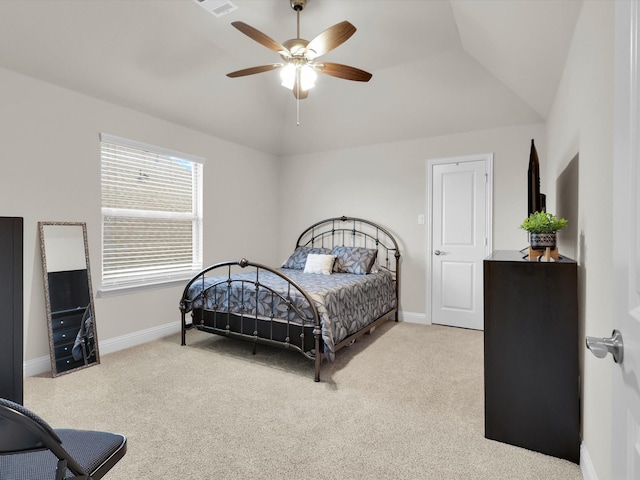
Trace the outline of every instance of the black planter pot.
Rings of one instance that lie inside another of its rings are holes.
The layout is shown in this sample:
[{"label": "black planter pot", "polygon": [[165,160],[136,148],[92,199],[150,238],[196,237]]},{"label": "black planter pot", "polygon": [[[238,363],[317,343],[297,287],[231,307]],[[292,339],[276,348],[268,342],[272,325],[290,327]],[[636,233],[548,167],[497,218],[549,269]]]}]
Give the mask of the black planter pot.
[{"label": "black planter pot", "polygon": [[557,234],[555,233],[529,233],[529,239],[531,248],[535,250],[539,250],[544,249],[548,247],[552,249],[556,247],[556,238]]}]

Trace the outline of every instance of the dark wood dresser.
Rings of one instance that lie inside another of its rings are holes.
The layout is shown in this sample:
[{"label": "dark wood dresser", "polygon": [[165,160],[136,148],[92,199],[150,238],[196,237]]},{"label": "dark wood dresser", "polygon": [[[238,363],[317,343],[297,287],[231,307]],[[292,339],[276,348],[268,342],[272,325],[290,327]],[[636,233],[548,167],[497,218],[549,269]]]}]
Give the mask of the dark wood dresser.
[{"label": "dark wood dresser", "polygon": [[0,363],[0,396],[18,403],[23,404],[23,219],[12,217],[0,217]]},{"label": "dark wood dresser", "polygon": [[485,386],[485,437],[579,463],[580,434],[579,429],[579,407],[577,262],[563,257],[557,262],[530,262],[520,251],[496,251],[484,261],[484,364]]}]

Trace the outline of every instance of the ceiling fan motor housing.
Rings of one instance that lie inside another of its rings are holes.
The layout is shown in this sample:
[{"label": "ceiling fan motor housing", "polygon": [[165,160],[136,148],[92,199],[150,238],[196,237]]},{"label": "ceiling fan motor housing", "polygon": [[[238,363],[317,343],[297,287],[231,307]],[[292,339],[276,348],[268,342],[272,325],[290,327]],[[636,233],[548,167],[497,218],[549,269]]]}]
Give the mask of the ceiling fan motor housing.
[{"label": "ceiling fan motor housing", "polygon": [[[307,40],[299,38],[291,39],[283,42],[283,46],[285,46],[291,53],[294,58],[298,58],[305,59],[306,48],[309,42]],[[286,62],[289,58],[284,55],[280,55]]]}]

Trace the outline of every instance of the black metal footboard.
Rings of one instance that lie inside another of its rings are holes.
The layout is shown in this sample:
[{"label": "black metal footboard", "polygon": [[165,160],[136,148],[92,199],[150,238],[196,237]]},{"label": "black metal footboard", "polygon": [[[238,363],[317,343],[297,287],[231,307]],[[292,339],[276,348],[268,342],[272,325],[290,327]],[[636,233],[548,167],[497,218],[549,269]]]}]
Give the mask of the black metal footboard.
[{"label": "black metal footboard", "polygon": [[242,339],[254,343],[254,353],[256,344],[265,344],[298,351],[306,357],[315,361],[314,381],[319,381],[322,350],[322,335],[320,318],[314,300],[295,282],[276,270],[267,266],[242,259],[238,261],[222,262],[211,266],[196,275],[185,287],[180,304],[181,315],[182,345],[186,345],[186,331],[189,327],[186,320],[186,314],[192,311],[192,326],[206,332]]}]

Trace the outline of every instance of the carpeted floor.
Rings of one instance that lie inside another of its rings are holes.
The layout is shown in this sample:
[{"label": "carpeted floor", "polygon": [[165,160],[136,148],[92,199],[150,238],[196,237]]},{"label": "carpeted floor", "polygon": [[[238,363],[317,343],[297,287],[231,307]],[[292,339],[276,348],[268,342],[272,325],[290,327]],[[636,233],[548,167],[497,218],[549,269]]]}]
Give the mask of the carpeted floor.
[{"label": "carpeted floor", "polygon": [[452,328],[389,322],[337,354],[336,363],[323,363],[322,383],[313,383],[313,363],[297,353],[261,346],[253,356],[250,344],[193,331],[187,334],[187,347],[180,347],[178,335],[101,357],[102,364],[53,379],[44,375],[25,379],[25,405],[57,428],[86,428],[120,432],[128,436],[128,453],[105,478],[118,479],[301,479],[375,479],[572,480],[583,479],[578,466],[569,462],[484,438],[483,381],[483,332]]}]

